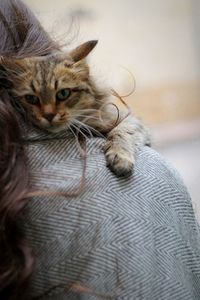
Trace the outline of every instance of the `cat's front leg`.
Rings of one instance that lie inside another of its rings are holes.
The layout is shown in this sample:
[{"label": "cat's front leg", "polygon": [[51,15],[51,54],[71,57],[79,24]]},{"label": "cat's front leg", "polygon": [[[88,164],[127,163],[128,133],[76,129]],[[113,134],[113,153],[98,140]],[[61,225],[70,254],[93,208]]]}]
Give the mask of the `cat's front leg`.
[{"label": "cat's front leg", "polygon": [[114,173],[119,176],[125,176],[129,175],[133,172],[135,161],[135,155],[137,146],[148,144],[150,144],[150,139],[148,131],[142,123],[136,118],[132,116],[128,116],[122,121],[113,129],[108,133],[107,137],[107,141],[104,148],[107,164]]}]

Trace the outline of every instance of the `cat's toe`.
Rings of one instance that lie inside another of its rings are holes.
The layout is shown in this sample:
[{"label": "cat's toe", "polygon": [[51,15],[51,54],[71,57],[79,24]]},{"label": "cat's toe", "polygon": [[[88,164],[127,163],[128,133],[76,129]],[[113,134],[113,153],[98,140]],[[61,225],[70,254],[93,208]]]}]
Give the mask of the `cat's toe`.
[{"label": "cat's toe", "polygon": [[114,153],[108,153],[106,154],[107,166],[118,176],[129,176],[133,173],[134,167],[134,160],[127,157],[127,156]]}]

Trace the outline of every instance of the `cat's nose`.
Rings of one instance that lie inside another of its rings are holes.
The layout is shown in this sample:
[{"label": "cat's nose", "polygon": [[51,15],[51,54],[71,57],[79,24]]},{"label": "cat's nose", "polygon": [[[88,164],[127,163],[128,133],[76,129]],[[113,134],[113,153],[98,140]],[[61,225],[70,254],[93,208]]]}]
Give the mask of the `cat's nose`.
[{"label": "cat's nose", "polygon": [[46,113],[43,115],[45,119],[47,119],[50,123],[52,121],[55,115],[52,113]]}]

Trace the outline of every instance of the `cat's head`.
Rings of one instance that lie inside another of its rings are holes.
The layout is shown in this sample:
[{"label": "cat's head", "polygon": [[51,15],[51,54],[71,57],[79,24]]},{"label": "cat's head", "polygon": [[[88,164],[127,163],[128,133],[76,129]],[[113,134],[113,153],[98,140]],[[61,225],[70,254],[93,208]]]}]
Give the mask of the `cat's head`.
[{"label": "cat's head", "polygon": [[68,53],[57,53],[44,57],[36,57],[21,59],[4,59],[2,63],[3,73],[8,81],[8,87],[15,102],[23,108],[29,120],[40,128],[50,131],[57,132],[62,130],[71,124],[88,110],[96,107],[95,96],[90,83],[89,76],[89,69],[84,59],[96,45],[98,41],[90,41],[85,43]]}]

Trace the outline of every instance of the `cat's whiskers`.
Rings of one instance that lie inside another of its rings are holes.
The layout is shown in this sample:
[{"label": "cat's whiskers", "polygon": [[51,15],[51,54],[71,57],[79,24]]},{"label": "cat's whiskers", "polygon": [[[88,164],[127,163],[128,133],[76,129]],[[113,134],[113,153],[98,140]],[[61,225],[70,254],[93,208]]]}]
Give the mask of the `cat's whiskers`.
[{"label": "cat's whiskers", "polygon": [[99,113],[99,110],[91,108],[92,109],[88,108],[84,108],[86,109],[78,109],[78,112],[95,112]]},{"label": "cat's whiskers", "polygon": [[[77,146],[80,152],[82,157],[85,157],[86,153],[81,146],[78,136],[77,134],[76,136],[76,134],[71,126],[67,126],[67,129],[69,129],[75,138]],[[80,132],[79,130],[78,134]],[[75,128],[74,125],[73,127]],[[86,136],[85,138],[87,138]]]},{"label": "cat's whiskers", "polygon": [[88,136],[81,130],[80,126],[77,126],[73,123],[74,124],[70,124],[70,128],[72,126],[77,132],[77,134],[78,132],[77,137],[80,132],[85,138],[86,139],[88,139]]},{"label": "cat's whiskers", "polygon": [[77,115],[77,113],[74,117],[75,119],[80,118],[82,118],[83,121],[86,120],[90,119],[99,120],[99,118],[89,115]]},{"label": "cat's whiskers", "polygon": [[92,132],[96,134],[96,135],[104,138],[104,135],[102,134],[97,130],[92,127],[92,126],[85,124],[82,122],[78,120],[75,120],[75,122],[79,124],[79,128],[80,126],[82,127],[88,131],[88,133],[89,131],[91,135],[93,138],[93,136]]},{"label": "cat's whiskers", "polygon": [[103,119],[101,117],[101,112],[99,110],[95,109],[80,109],[75,112],[73,117],[76,118],[86,118],[87,120],[87,118],[99,120]]},{"label": "cat's whiskers", "polygon": [[86,133],[87,131],[91,139],[93,136],[93,134],[89,127],[90,126],[86,126],[88,125],[81,123],[83,122],[75,121],[76,122],[76,126],[77,126],[82,129],[86,131]]},{"label": "cat's whiskers", "polygon": [[77,109],[77,113],[78,112],[88,113],[86,112],[90,113],[95,113],[99,114],[100,108],[99,109],[91,108],[85,108],[81,109]]},{"label": "cat's whiskers", "polygon": [[78,137],[71,126],[72,125],[66,127],[67,131],[69,129],[71,133],[72,133],[76,140],[77,143],[78,141]]},{"label": "cat's whiskers", "polygon": [[82,110],[80,109],[76,111],[78,112],[76,113],[80,113],[84,115],[87,114],[95,116],[99,118],[101,118],[101,112],[102,114],[101,109],[96,110],[98,109],[82,109]]}]

